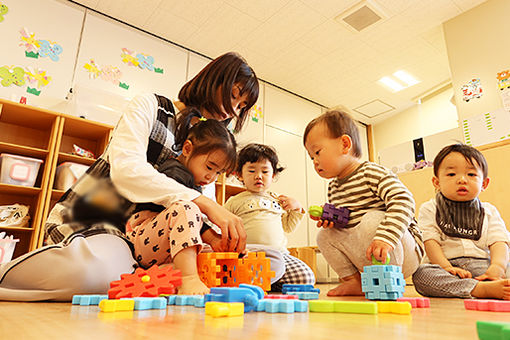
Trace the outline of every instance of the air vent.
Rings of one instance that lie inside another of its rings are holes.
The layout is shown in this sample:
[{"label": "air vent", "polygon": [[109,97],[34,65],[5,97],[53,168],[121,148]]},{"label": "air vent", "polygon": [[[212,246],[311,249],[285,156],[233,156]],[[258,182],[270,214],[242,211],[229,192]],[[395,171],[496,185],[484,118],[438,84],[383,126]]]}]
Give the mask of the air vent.
[{"label": "air vent", "polygon": [[372,118],[381,114],[391,111],[395,109],[396,108],[392,106],[381,101],[381,100],[378,99],[360,106],[353,110],[369,118]]},{"label": "air vent", "polygon": [[365,0],[352,7],[346,11],[342,13],[335,18],[336,21],[341,23],[350,29],[356,32],[359,32],[381,21],[385,17],[381,10],[379,9],[372,3],[367,0]]}]

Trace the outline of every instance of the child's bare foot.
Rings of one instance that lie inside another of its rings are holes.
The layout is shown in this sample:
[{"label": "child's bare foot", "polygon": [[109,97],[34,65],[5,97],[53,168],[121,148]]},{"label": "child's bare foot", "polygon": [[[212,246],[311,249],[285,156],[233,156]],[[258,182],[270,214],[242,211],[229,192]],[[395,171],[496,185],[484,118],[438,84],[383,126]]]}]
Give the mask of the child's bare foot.
[{"label": "child's bare foot", "polygon": [[362,291],[361,282],[361,276],[359,272],[352,275],[342,278],[341,281],[342,283],[336,287],[327,292],[327,296],[354,296],[365,295]]},{"label": "child's bare foot", "polygon": [[208,287],[201,281],[198,275],[190,275],[182,277],[182,284],[178,291],[178,295],[201,295],[208,294],[210,291]]},{"label": "child's bare foot", "polygon": [[483,281],[479,282],[471,292],[471,296],[478,298],[493,298],[506,300],[510,300],[510,279],[503,279],[505,280],[489,281]]}]

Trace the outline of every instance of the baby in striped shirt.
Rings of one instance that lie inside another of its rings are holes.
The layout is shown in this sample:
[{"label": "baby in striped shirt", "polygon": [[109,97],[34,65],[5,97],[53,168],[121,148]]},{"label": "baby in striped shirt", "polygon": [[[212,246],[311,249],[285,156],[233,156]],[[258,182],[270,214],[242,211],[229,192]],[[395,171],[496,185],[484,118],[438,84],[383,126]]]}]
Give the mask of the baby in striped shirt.
[{"label": "baby in striped shirt", "polygon": [[317,227],[322,228],[317,236],[317,245],[327,261],[339,276],[341,284],[328,292],[328,296],[363,295],[361,287],[361,272],[364,266],[371,264],[372,257],[384,263],[389,254],[390,264],[401,266],[404,277],[411,276],[420,264],[424,251],[422,236],[414,217],[415,203],[411,193],[391,171],[375,163],[361,160],[361,146],[358,128],[352,118],[346,113],[339,111],[328,111],[310,122],[305,129],[303,140],[306,149],[313,162],[315,170],[322,178],[331,179],[328,188],[328,201],[335,206],[350,209],[349,222],[345,228],[333,228],[333,222],[318,220]]}]

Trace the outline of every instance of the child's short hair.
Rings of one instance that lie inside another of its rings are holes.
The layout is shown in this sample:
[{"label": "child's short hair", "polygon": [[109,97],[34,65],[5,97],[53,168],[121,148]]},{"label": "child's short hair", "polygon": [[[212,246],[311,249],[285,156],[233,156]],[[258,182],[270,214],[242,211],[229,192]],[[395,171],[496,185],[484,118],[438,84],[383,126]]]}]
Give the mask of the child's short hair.
[{"label": "child's short hair", "polygon": [[329,137],[336,138],[346,135],[351,138],[353,146],[353,156],[360,158],[362,154],[359,131],[353,119],[346,112],[335,110],[331,110],[312,120],[306,127],[303,138],[303,143],[306,144],[307,137],[312,128],[320,123],[324,123],[329,131]]},{"label": "child's short hair", "polygon": [[457,143],[455,144],[449,145],[443,148],[436,156],[433,163],[433,167],[434,175],[437,176],[439,168],[442,162],[446,156],[453,152],[457,152],[463,155],[464,157],[471,165],[475,166],[473,160],[475,160],[478,165],[481,169],[483,174],[484,180],[488,175],[488,166],[485,158],[481,152],[475,148],[462,143]]},{"label": "child's short hair", "polygon": [[251,143],[242,148],[238,155],[238,159],[236,172],[240,175],[242,172],[243,165],[249,162],[251,163],[255,163],[261,160],[267,159],[271,164],[275,175],[283,171],[285,169],[279,165],[279,160],[276,152],[274,148],[270,146],[256,143]]},{"label": "child's short hair", "polygon": [[233,135],[222,122],[212,119],[202,120],[190,127],[185,137],[181,134],[176,134],[175,144],[180,146],[181,150],[185,140],[190,140],[194,146],[190,157],[194,157],[200,155],[207,154],[212,151],[219,150],[223,151],[226,155],[227,161],[225,171],[229,173],[234,171],[237,158],[237,144]]}]

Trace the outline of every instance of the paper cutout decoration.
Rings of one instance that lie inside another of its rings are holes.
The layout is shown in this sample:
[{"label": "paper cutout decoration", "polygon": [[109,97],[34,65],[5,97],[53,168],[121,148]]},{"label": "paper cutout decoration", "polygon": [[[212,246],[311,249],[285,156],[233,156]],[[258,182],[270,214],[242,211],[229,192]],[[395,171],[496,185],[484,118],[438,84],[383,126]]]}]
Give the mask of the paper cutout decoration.
[{"label": "paper cutout decoration", "polygon": [[8,87],[13,84],[17,86],[23,86],[25,83],[25,78],[24,80],[25,73],[24,69],[20,67],[13,67],[12,72],[11,69],[5,66],[1,67],[0,68],[0,78],[4,79],[0,82],[0,84],[5,87]]},{"label": "paper cutout decoration", "polygon": [[259,123],[259,119],[262,119],[263,115],[261,106],[257,105],[255,105],[251,110],[251,117],[252,121]]},{"label": "paper cutout decoration", "polygon": [[32,88],[28,86],[27,89],[27,93],[33,94],[37,96],[41,93],[41,90],[37,90],[36,88]]},{"label": "paper cutout decoration", "polygon": [[63,47],[55,42],[51,42],[47,40],[37,40],[35,37],[35,33],[31,32],[28,32],[26,28],[24,28],[19,31],[21,35],[19,46],[25,47],[25,56],[29,58],[48,57],[53,61],[57,62],[60,58],[59,56],[63,51]]},{"label": "paper cutout decoration", "polygon": [[52,60],[56,62],[57,61],[59,61],[59,55],[62,53],[63,49],[59,44],[47,41],[48,40],[40,40],[41,46],[39,50],[39,55],[42,57],[48,57]]},{"label": "paper cutout decoration", "polygon": [[480,79],[478,78],[474,78],[467,84],[463,85],[461,89],[463,93],[463,100],[467,102],[474,98],[479,98],[482,96],[483,92],[481,85]]},{"label": "paper cutout decoration", "polygon": [[51,77],[47,75],[46,76],[46,71],[43,70],[38,68],[36,69],[31,68],[33,67],[26,67],[26,77],[28,81],[32,84],[37,81],[37,86],[38,88],[46,86],[51,81]]},{"label": "paper cutout decoration", "polygon": [[4,3],[3,5],[0,1],[0,21],[1,23],[4,19],[4,15],[8,13],[8,8]]},{"label": "paper cutout decoration", "polygon": [[107,65],[102,67],[98,66],[94,60],[95,59],[90,59],[89,63],[85,63],[84,67],[89,74],[89,79],[94,79],[99,78],[105,81],[111,82],[116,85],[124,89],[129,89],[129,85],[121,82],[122,73],[119,68],[111,65]]},{"label": "paper cutout decoration", "polygon": [[135,52],[126,48],[122,48],[121,58],[123,63],[125,63],[129,66],[136,66],[141,69],[145,69],[156,72],[156,73],[163,74],[164,70],[160,68],[154,66],[154,57],[147,55],[143,53],[137,53],[135,58]]},{"label": "paper cutout decoration", "polygon": [[502,101],[503,107],[506,111],[510,111],[510,71],[508,70],[504,70],[504,71],[497,73],[498,85],[499,90],[500,88],[500,94]]}]

